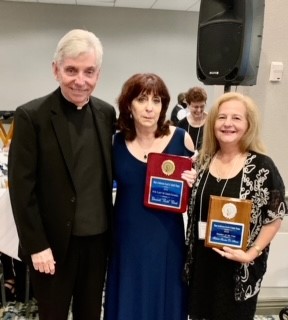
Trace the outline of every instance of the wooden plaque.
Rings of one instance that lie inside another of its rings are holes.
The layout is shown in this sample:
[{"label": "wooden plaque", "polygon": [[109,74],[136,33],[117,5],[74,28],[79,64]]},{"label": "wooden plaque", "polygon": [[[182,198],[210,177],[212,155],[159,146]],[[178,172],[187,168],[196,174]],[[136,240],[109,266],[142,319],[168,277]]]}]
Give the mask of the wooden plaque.
[{"label": "wooden plaque", "polygon": [[250,226],[250,220],[252,205],[252,200],[243,200],[235,198],[216,196],[210,196],[209,208],[205,241],[205,246],[210,247],[216,247],[221,248],[225,246],[242,249],[246,252]]},{"label": "wooden plaque", "polygon": [[144,199],[144,204],[145,206],[162,210],[169,211],[176,213],[181,213],[186,212],[189,195],[189,191],[190,189],[186,181],[182,180],[181,175],[184,170],[191,170],[192,166],[192,159],[188,157],[172,155],[171,154],[153,153],[149,153],[148,157],[147,166],[146,181]]}]

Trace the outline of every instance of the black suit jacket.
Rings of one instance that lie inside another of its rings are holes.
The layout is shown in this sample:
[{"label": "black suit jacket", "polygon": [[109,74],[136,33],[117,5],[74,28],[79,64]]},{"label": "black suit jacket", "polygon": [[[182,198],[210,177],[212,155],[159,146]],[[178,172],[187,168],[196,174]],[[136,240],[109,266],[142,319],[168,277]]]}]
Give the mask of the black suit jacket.
[{"label": "black suit jacket", "polygon": [[[64,257],[69,243],[76,206],[77,196],[74,185],[72,172],[73,160],[68,125],[61,104],[62,98],[59,88],[52,93],[46,96],[29,102],[17,108],[14,117],[15,128],[9,153],[8,170],[8,176],[12,208],[19,237],[19,255],[22,259],[29,258],[31,254],[39,252],[50,247],[57,262],[61,261]],[[111,153],[115,119],[115,111],[112,106],[101,100],[91,97],[90,103],[99,137],[107,182],[106,198],[108,218],[109,222],[112,209],[112,166]]]},{"label": "black suit jacket", "polygon": [[178,118],[178,113],[179,111],[184,109],[184,107],[178,104],[173,108],[173,109],[171,113],[171,121],[173,122],[174,126],[177,126],[178,124],[181,119]]}]

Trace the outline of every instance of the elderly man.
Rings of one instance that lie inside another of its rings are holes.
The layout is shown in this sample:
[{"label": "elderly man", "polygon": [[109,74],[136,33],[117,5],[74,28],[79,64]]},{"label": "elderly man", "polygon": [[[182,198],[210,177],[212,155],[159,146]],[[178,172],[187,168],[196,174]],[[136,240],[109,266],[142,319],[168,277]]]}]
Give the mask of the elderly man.
[{"label": "elderly man", "polygon": [[69,32],[58,42],[52,65],[54,75],[60,87],[46,96],[29,102],[17,108],[15,115],[15,129],[9,153],[8,174],[12,207],[20,241],[19,256],[29,264],[35,297],[38,301],[40,320],[66,320],[72,296],[73,320],[100,319],[103,284],[105,278],[112,195],[111,144],[115,119],[115,111],[113,107],[100,99],[91,96],[99,77],[103,52],[101,42],[93,33],[77,29]]}]

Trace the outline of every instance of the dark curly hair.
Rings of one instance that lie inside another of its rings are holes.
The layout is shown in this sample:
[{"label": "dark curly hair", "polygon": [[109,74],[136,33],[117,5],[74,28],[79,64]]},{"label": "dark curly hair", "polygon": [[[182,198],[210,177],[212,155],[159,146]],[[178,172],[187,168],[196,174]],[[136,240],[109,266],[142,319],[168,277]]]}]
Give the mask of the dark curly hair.
[{"label": "dark curly hair", "polygon": [[152,93],[160,97],[162,106],[159,118],[157,125],[157,129],[155,133],[155,137],[158,137],[166,135],[170,133],[169,125],[169,121],[165,121],[166,117],[166,113],[169,105],[170,100],[170,96],[167,88],[164,82],[158,75],[151,73],[139,73],[130,77],[124,84],[122,88],[120,95],[117,100],[120,113],[117,123],[117,129],[123,133],[126,140],[131,141],[135,139],[136,133],[134,121],[131,115],[130,107],[133,100],[143,93],[150,94]]}]

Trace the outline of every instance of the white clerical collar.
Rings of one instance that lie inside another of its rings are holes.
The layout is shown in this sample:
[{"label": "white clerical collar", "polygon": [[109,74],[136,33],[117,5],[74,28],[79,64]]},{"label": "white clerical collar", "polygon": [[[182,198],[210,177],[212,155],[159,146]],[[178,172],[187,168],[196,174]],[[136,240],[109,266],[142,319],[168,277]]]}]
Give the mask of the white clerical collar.
[{"label": "white clerical collar", "polygon": [[86,103],[81,106],[76,106],[77,111],[78,110],[82,110],[83,108],[83,107],[87,106],[87,105],[89,102],[89,98],[88,97],[86,102],[84,102]]}]

